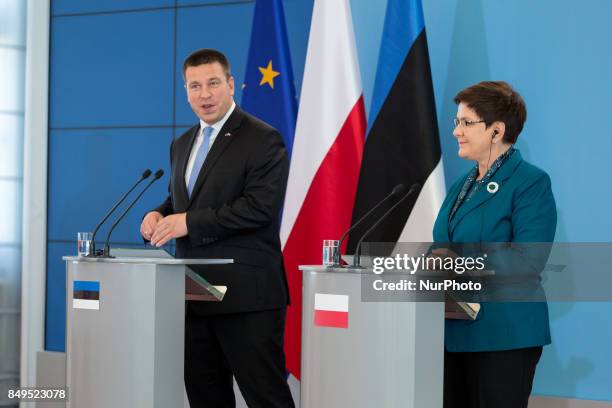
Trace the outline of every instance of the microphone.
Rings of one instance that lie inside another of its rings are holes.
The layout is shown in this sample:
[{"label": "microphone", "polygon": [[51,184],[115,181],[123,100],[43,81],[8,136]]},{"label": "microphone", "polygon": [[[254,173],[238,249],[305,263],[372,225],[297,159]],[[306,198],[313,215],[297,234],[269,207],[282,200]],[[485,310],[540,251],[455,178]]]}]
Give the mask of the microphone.
[{"label": "microphone", "polygon": [[110,255],[110,246],[109,244],[111,235],[113,231],[120,222],[140,198],[149,187],[157,180],[163,176],[164,171],[160,169],[154,174],[154,178],[149,182],[137,196],[123,212],[113,224],[110,229],[107,236],[104,248],[102,258],[112,258]]},{"label": "microphone", "polygon": [[414,193],[420,186],[417,182],[410,187],[408,192],[398,201],[381,216],[362,236],[359,240],[356,246],[354,255],[352,268],[361,268],[360,261],[360,256],[361,246],[362,242],[368,234],[372,231],[401,203],[408,197]]},{"label": "microphone", "polygon": [[96,257],[95,242],[95,238],[98,231],[101,226],[127,197],[141,182],[149,177],[152,173],[150,169],[146,169],[142,174],[140,178],[114,205],[97,225],[93,232],[92,237],[90,252],[88,256],[92,257]]},{"label": "microphone", "polygon": [[372,212],[378,208],[385,202],[392,197],[402,194],[405,190],[405,186],[402,184],[397,184],[390,193],[380,201],[373,207],[368,211],[345,232],[340,239],[338,247],[335,250],[333,258],[334,262],[334,266],[340,266],[340,249],[344,240],[350,232],[364,221]]}]

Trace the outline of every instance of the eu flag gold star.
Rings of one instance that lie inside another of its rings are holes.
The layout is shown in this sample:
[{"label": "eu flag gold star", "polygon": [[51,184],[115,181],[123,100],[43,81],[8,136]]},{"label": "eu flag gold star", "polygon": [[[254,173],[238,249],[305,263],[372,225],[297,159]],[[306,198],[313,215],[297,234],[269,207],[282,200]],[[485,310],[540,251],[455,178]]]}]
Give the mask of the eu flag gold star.
[{"label": "eu flag gold star", "polygon": [[267,67],[266,68],[258,67],[262,75],[262,78],[259,85],[261,86],[267,83],[272,88],[274,88],[274,78],[281,74],[278,72],[273,70],[272,65],[272,61],[270,60]]}]

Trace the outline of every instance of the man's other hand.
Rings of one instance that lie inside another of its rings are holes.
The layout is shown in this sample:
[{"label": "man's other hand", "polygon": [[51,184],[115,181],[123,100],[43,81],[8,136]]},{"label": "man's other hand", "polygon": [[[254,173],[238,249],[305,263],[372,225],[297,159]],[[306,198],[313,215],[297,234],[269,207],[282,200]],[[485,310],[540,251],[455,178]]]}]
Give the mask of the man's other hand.
[{"label": "man's other hand", "polygon": [[152,211],[147,213],[143,220],[141,224],[140,231],[141,234],[145,240],[150,241],[156,228],[159,221],[164,218],[162,214],[156,211]]},{"label": "man's other hand", "polygon": [[186,221],[186,213],[175,214],[170,215],[162,219],[158,222],[153,235],[150,240],[152,245],[159,247],[163,245],[170,240],[174,238],[179,238],[187,235],[188,233]]}]

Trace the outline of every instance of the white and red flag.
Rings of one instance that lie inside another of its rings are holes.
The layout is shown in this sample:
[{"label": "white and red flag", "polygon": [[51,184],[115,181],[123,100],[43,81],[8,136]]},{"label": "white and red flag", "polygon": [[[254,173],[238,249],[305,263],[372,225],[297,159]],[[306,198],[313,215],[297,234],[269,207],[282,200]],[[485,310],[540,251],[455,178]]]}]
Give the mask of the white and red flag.
[{"label": "white and red flag", "polygon": [[327,239],[338,239],[350,225],[362,157],[366,123],[360,75],[357,59],[349,0],[315,0],[314,5],[292,155],[281,229],[281,239],[292,304],[288,307],[285,340],[287,367],[290,373],[299,380],[300,372],[302,298],[302,277],[297,265],[322,263],[322,240]]},{"label": "white and red flag", "polygon": [[342,328],[348,328],[349,322],[349,295],[343,295],[327,294],[315,293],[314,310],[314,326]]}]

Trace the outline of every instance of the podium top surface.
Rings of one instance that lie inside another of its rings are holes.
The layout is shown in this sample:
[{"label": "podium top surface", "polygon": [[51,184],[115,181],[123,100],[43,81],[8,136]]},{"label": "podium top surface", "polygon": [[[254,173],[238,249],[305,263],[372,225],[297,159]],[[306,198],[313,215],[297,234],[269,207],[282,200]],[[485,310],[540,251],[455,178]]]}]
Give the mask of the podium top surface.
[{"label": "podium top surface", "polygon": [[320,265],[301,265],[297,268],[304,272],[312,272],[335,273],[340,273],[347,274],[345,273],[358,274],[372,274],[372,268],[366,268],[368,267],[360,268],[352,268],[343,266],[339,267]]},{"label": "podium top surface", "polygon": [[188,259],[166,258],[157,258],[153,257],[149,258],[131,257],[99,258],[94,258],[75,256],[63,256],[62,259],[68,262],[82,262],[86,263],[90,262],[107,263],[123,263],[146,264],[169,265],[212,265],[229,264],[234,262],[233,259]]},{"label": "podium top surface", "polygon": [[183,259],[175,258],[163,249],[137,249],[115,248],[110,251],[113,258],[90,257],[76,256],[63,256],[62,259],[68,262],[90,262],[113,263],[153,264],[162,265],[217,265],[234,263],[233,259]]},{"label": "podium top surface", "polygon": [[[311,265],[300,265],[298,269],[304,272],[331,273],[352,274],[366,274],[370,275],[373,274],[373,269],[367,266],[360,268],[355,268],[348,266],[339,266]],[[419,270],[412,274],[408,272],[404,273],[405,275],[424,276],[435,278],[443,278],[449,276],[449,271],[441,270]],[[461,275],[466,278],[483,277],[496,275],[495,274],[494,270],[484,270],[480,271],[473,271]]]}]

